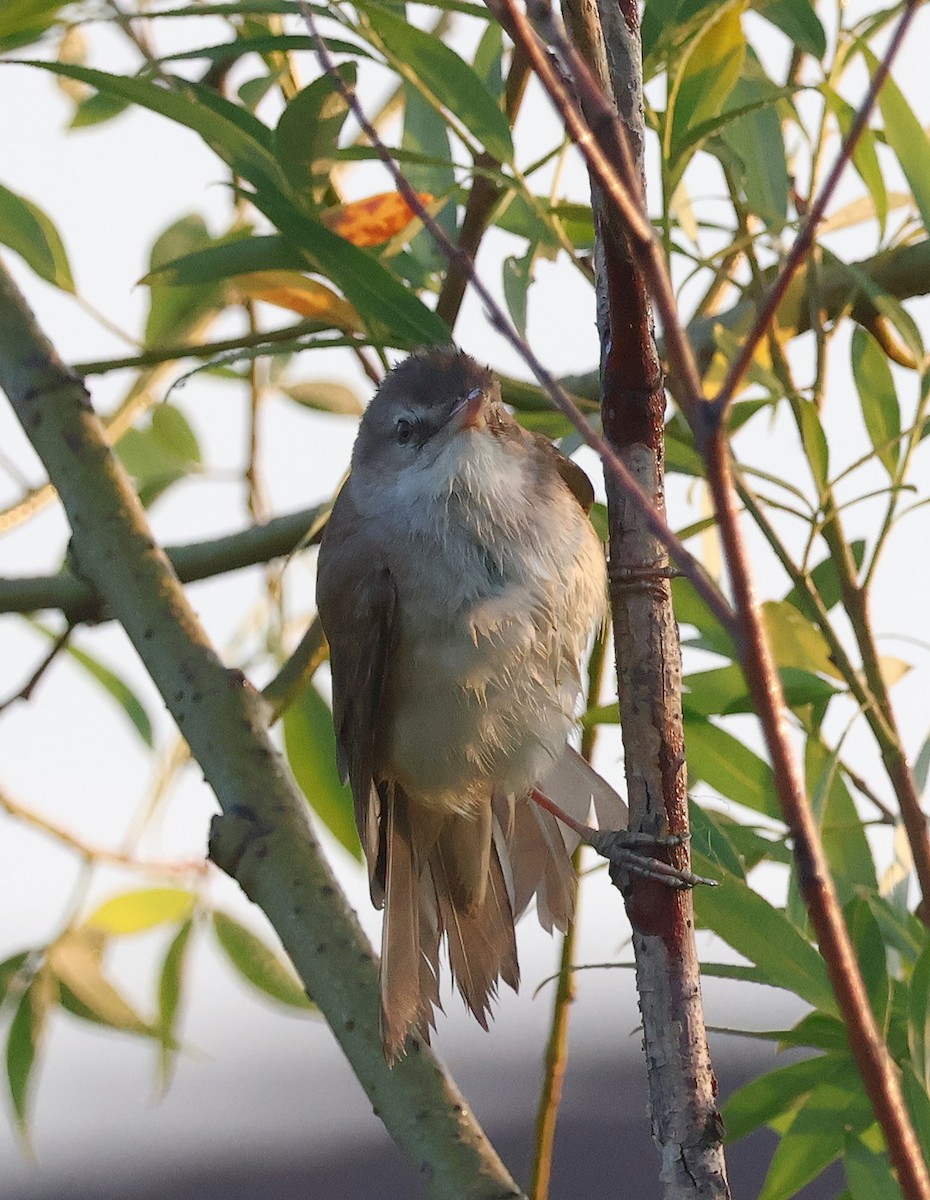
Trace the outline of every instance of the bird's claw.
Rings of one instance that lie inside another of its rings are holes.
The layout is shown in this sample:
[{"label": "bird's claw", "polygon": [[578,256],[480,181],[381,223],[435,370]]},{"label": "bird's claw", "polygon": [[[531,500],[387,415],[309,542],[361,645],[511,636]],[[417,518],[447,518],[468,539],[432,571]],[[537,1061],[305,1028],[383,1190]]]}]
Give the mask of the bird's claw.
[{"label": "bird's claw", "polygon": [[717,886],[717,881],[697,875],[689,870],[675,867],[670,864],[644,854],[640,847],[647,845],[676,846],[683,844],[686,838],[678,835],[659,837],[644,833],[632,833],[627,830],[611,831],[600,830],[593,831],[589,843],[596,852],[609,861],[612,880],[618,884],[623,876],[633,876],[659,882],[676,889],[692,888],[698,885]]}]

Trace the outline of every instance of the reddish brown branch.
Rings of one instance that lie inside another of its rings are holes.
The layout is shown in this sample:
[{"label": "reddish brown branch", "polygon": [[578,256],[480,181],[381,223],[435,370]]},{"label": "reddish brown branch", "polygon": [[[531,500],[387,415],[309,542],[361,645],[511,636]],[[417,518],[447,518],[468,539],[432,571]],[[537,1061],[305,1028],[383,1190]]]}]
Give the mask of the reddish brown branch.
[{"label": "reddish brown branch", "polygon": [[[484,169],[501,165],[485,151],[475,159],[476,171],[467,203],[459,236],[459,248],[473,261],[476,255],[495,204],[502,192],[502,184],[489,176]],[[452,329],[458,316],[468,282],[468,276],[459,262],[450,264],[437,299],[436,312]],[[530,65],[522,48],[518,44],[514,50],[505,88],[505,109],[510,125],[514,123],[520,107],[530,75]]]},{"label": "reddish brown branch", "polygon": [[738,527],[727,445],[719,422],[723,411],[704,402],[693,356],[678,322],[671,282],[641,205],[641,188],[624,131],[597,88],[596,81],[556,27],[549,11],[534,3],[533,14],[545,25],[547,36],[568,65],[577,90],[590,117],[589,124],[513,0],[499,0],[517,34],[526,45],[534,67],[582,151],[597,182],[624,222],[631,254],[642,271],[662,317],[670,361],[679,378],[683,407],[694,425],[715,500],[739,617],[738,651],[764,731],[788,825],[794,834],[799,877],[867,1091],[887,1139],[906,1197],[930,1199],[930,1182],[903,1102],[894,1067],[876,1027],[852,947],[833,889],[821,844],[789,744],[784,699],[752,593],[748,564]]},{"label": "reddish brown branch", "polygon": [[877,1026],[843,917],[817,828],[790,744],[786,710],[780,680],[767,642],[750,575],[747,554],[740,527],[726,439],[719,427],[706,443],[705,459],[733,594],[742,629],[739,650],[746,681],[766,739],[783,816],[791,836],[799,884],[847,1031],[851,1050],[883,1134],[904,1196],[911,1200],[930,1200],[930,1178],[903,1100],[898,1075]]}]

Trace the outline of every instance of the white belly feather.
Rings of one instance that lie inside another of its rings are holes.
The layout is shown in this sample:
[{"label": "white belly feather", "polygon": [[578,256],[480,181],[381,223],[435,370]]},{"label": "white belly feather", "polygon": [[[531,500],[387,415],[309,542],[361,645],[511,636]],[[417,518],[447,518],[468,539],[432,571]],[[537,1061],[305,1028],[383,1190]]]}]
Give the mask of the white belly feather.
[{"label": "white belly feather", "polygon": [[403,555],[406,571],[396,573],[400,629],[390,676],[392,724],[385,732],[385,775],[401,782],[410,797],[441,811],[469,812],[495,792],[522,796],[540,779],[563,750],[574,721],[581,684],[576,671],[604,601],[604,557],[594,530],[567,489],[560,489],[543,525],[538,511],[531,511],[522,465],[510,456],[497,455],[491,442],[488,455],[473,459],[467,509],[437,469],[436,484],[446,487],[446,505],[422,504],[423,497],[409,497],[413,510],[444,513],[440,523],[409,522],[405,533],[415,541],[416,553]]}]

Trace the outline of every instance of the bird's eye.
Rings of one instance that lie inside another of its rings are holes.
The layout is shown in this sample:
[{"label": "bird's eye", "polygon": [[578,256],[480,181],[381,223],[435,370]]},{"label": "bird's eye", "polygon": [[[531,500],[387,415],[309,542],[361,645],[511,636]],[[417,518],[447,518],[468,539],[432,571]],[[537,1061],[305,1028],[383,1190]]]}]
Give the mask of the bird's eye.
[{"label": "bird's eye", "polygon": [[395,434],[398,444],[403,445],[409,444],[413,438],[416,431],[416,421],[402,417],[397,419],[395,427]]}]

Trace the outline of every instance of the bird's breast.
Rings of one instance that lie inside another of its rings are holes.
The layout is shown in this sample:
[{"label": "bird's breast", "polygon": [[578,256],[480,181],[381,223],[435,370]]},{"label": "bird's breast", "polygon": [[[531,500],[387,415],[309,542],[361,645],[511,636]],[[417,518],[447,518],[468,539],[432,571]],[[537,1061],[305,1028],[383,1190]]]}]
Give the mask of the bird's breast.
[{"label": "bird's breast", "polygon": [[546,523],[526,524],[521,533],[487,524],[481,531],[468,522],[447,521],[433,536],[418,531],[393,571],[398,595],[399,631],[390,674],[383,749],[384,773],[402,782],[409,795],[443,811],[469,811],[495,791],[518,795],[528,790],[561,752],[572,726],[579,690],[578,663],[602,607],[604,587],[603,553],[592,528],[568,493],[566,506]]}]

